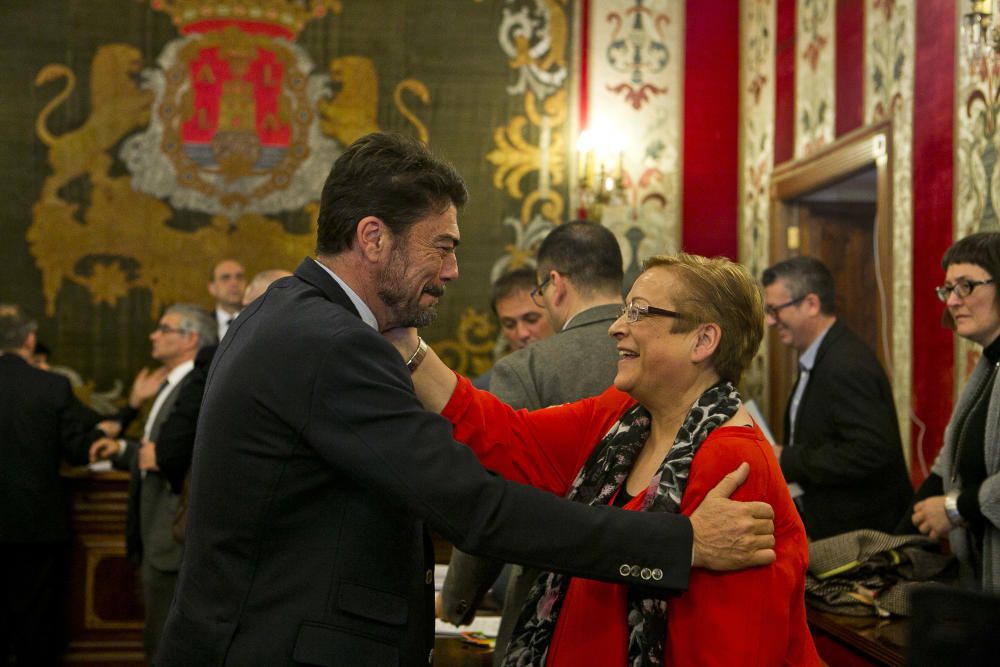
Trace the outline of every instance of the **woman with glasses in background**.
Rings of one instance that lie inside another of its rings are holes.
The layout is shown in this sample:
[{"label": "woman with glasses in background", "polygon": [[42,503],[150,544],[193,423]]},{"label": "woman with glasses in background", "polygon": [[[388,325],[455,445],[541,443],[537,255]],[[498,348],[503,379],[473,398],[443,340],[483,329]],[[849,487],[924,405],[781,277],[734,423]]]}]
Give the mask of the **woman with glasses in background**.
[{"label": "woman with glasses in background", "polygon": [[[514,410],[449,371],[439,359],[429,358],[412,374],[418,394],[429,409],[438,410],[453,423],[455,438],[472,446],[485,466],[506,476],[591,505],[613,505],[628,510],[691,513],[719,481],[745,461],[750,466],[749,476],[731,498],[768,502],[774,509],[775,563],[730,573],[692,568],[687,592],[667,600],[650,596],[640,582],[664,575],[635,566],[635,587],[543,572],[527,599],[508,647],[505,665],[739,665],[820,664],[805,621],[804,576],[808,556],[805,532],[768,443],[744,407],[735,386],[756,352],[763,335],[764,307],[759,288],[744,268],[730,261],[683,254],[650,258],[608,333],[618,341],[619,363],[613,387],[596,397],[532,412]],[[417,344],[415,332],[388,335],[404,356]]]},{"label": "woman with glasses in background", "polygon": [[928,477],[916,493],[911,523],[921,532],[937,539],[948,538],[953,552],[959,561],[962,581],[967,586],[1000,593],[1000,432],[1000,393],[997,388],[1000,359],[1000,292],[994,280],[1000,271],[1000,233],[984,232],[971,235],[956,242],[944,254],[941,265],[945,271],[944,284],[935,291],[946,306],[942,321],[958,335],[983,347],[982,355],[955,405],[944,435],[944,443]]}]

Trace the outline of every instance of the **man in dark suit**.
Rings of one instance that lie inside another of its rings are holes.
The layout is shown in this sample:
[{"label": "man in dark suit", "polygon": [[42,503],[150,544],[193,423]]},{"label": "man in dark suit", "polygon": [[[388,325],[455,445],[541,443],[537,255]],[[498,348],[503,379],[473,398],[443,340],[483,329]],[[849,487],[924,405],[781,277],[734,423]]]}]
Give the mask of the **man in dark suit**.
[{"label": "man in dark suit", "polygon": [[69,381],[63,376],[35,368],[30,362],[36,344],[36,323],[18,306],[0,304],[0,495],[0,662],[5,665],[54,664],[62,646],[63,621],[60,611],[67,571],[66,555],[70,536],[69,512],[58,469],[63,460],[79,465],[87,462],[88,446],[104,434],[92,429],[100,417],[82,405],[73,395]]},{"label": "man in dark suit", "polygon": [[242,305],[242,300],[247,284],[244,267],[236,259],[223,259],[215,264],[212,270],[211,279],[207,286],[208,291],[215,303],[214,314],[217,325],[217,338],[221,339],[240,312]]},{"label": "man in dark suit", "polygon": [[809,538],[817,539],[857,529],[868,528],[890,532],[907,510],[912,491],[906,471],[892,391],[884,371],[873,352],[834,315],[834,284],[829,270],[816,258],[802,256],[785,260],[763,271],[768,324],[784,343],[799,352],[799,377],[786,409],[784,427],[785,445],[775,447],[786,481],[800,485],[803,493],[797,500]]},{"label": "man in dark suit", "polygon": [[104,440],[94,444],[90,456],[94,460],[111,458],[115,466],[131,471],[126,532],[126,543],[129,559],[141,566],[145,609],[144,648],[150,661],[155,654],[173,595],[180,563],[181,545],[174,539],[173,524],[178,511],[180,484],[186,471],[181,469],[175,452],[166,452],[166,471],[161,470],[157,445],[162,429],[172,415],[174,407],[187,384],[192,381],[196,355],[200,349],[214,345],[216,341],[216,325],[208,314],[199,307],[187,304],[176,304],[167,308],[150,337],[153,359],[162,364],[163,383],[157,393],[144,425],[142,440]]},{"label": "man in dark suit", "polygon": [[157,665],[428,665],[433,638],[433,557],[427,529],[428,525],[466,550],[612,581],[642,583],[666,592],[684,588],[690,564],[730,568],[773,560],[769,531],[771,511],[765,505],[732,503],[724,497],[739,480],[732,480],[688,518],[583,506],[487,474],[467,448],[452,440],[450,424],[423,408],[415,393],[409,373],[423,360],[421,345],[405,363],[380,331],[429,324],[446,283],[457,277],[458,209],[468,197],[461,178],[414,139],[374,133],[358,140],[338,158],[324,186],[318,223],[317,259],[304,259],[292,278],[280,280],[242,313],[220,345],[209,373],[196,440],[184,559],[176,595],[157,660]]},{"label": "man in dark suit", "polygon": [[[571,222],[555,228],[540,244],[537,255],[537,285],[531,296],[545,309],[558,334],[502,359],[495,365],[489,390],[513,408],[534,410],[599,395],[613,383],[619,358],[616,340],[609,335],[609,327],[620,316],[622,305],[623,261],[618,242],[611,232],[599,224],[588,222]],[[468,623],[503,564],[499,561],[471,556],[455,549],[441,594],[440,616],[455,624]],[[500,665],[522,606],[539,573],[537,569],[514,566],[507,585],[494,659],[494,665]]]}]

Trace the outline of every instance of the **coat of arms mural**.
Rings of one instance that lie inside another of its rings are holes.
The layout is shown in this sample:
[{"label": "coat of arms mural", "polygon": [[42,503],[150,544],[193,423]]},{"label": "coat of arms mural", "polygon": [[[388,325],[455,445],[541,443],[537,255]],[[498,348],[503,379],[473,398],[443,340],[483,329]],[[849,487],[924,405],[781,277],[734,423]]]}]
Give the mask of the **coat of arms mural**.
[{"label": "coat of arms mural", "polygon": [[[32,72],[33,128],[45,155],[23,237],[39,276],[43,314],[59,320],[65,299],[83,301],[73,308],[103,322],[92,335],[122,326],[120,309],[154,318],[163,306],[179,301],[205,301],[206,270],[221,257],[236,256],[252,272],[274,267],[293,267],[313,250],[319,195],[330,165],[351,141],[380,128],[412,134],[452,160],[467,179],[473,196],[463,227],[463,277],[474,276],[455,289],[485,293],[488,281],[504,267],[523,263],[546,230],[558,223],[566,197],[567,17],[564,0],[457,1],[453,17],[439,17],[442,40],[428,33],[441,3],[318,0],[100,0],[55,8],[92,19],[98,43],[75,64],[52,58]],[[488,365],[493,333],[485,310],[451,296],[435,336],[455,366],[474,373]],[[127,12],[143,29],[113,29],[86,11]],[[148,350],[141,330],[133,335],[132,359],[143,359]],[[476,86],[494,86],[495,94],[484,95]],[[492,78],[468,82],[492,68]]]}]

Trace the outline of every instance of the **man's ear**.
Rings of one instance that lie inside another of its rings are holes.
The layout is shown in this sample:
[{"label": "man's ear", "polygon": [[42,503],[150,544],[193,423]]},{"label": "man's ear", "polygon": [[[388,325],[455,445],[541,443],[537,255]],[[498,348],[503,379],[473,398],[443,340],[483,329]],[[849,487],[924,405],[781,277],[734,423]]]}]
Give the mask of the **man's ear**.
[{"label": "man's ear", "polygon": [[721,340],[722,334],[721,329],[717,323],[707,323],[698,326],[694,332],[695,336],[692,351],[692,361],[698,363],[709,359],[717,350]]},{"label": "man's ear", "polygon": [[803,298],[802,307],[806,309],[806,313],[811,316],[818,316],[821,312],[821,303],[817,294],[813,293],[809,293]]},{"label": "man's ear", "polygon": [[379,262],[391,249],[391,232],[382,220],[374,216],[366,216],[358,222],[356,229],[357,248],[364,258],[373,263]]},{"label": "man's ear", "polygon": [[552,304],[556,306],[561,305],[566,299],[569,288],[569,282],[567,276],[552,269],[549,274],[551,278],[549,288],[551,290],[550,299]]},{"label": "man's ear", "polygon": [[34,354],[37,344],[37,333],[33,331],[26,336],[23,347],[29,355]]}]

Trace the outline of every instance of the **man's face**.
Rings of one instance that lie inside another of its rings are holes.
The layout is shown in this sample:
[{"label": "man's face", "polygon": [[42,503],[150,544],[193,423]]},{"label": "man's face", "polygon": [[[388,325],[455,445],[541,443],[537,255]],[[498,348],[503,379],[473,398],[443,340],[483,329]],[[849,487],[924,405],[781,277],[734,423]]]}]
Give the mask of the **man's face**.
[{"label": "man's face", "polygon": [[445,284],[458,277],[458,266],[455,251],[460,239],[457,221],[457,211],[453,205],[442,214],[432,213],[411,226],[404,235],[392,237],[393,248],[387,263],[378,276],[376,286],[377,295],[386,306],[388,322],[382,324],[383,328],[404,327],[421,327],[430,324],[436,315],[436,304],[445,291]]},{"label": "man's face", "polygon": [[215,300],[218,306],[231,311],[240,310],[242,303],[242,299],[246,285],[246,281],[244,269],[239,263],[233,260],[223,260],[214,268],[212,281],[208,285],[208,291]]},{"label": "man's face", "polygon": [[808,348],[809,341],[809,321],[802,309],[802,300],[796,301],[796,296],[792,295],[788,288],[784,279],[779,278],[764,288],[765,304],[767,309],[766,322],[769,327],[773,328],[783,344],[790,346],[801,352]]},{"label": "man's face", "polygon": [[181,328],[181,316],[175,313],[167,313],[160,320],[157,326],[149,336],[152,346],[152,358],[169,367],[176,365],[193,349],[195,334]]},{"label": "man's face", "polygon": [[528,290],[520,290],[497,300],[495,305],[502,332],[511,349],[515,351],[523,348],[530,344],[552,335],[553,331],[546,311],[533,303]]}]

